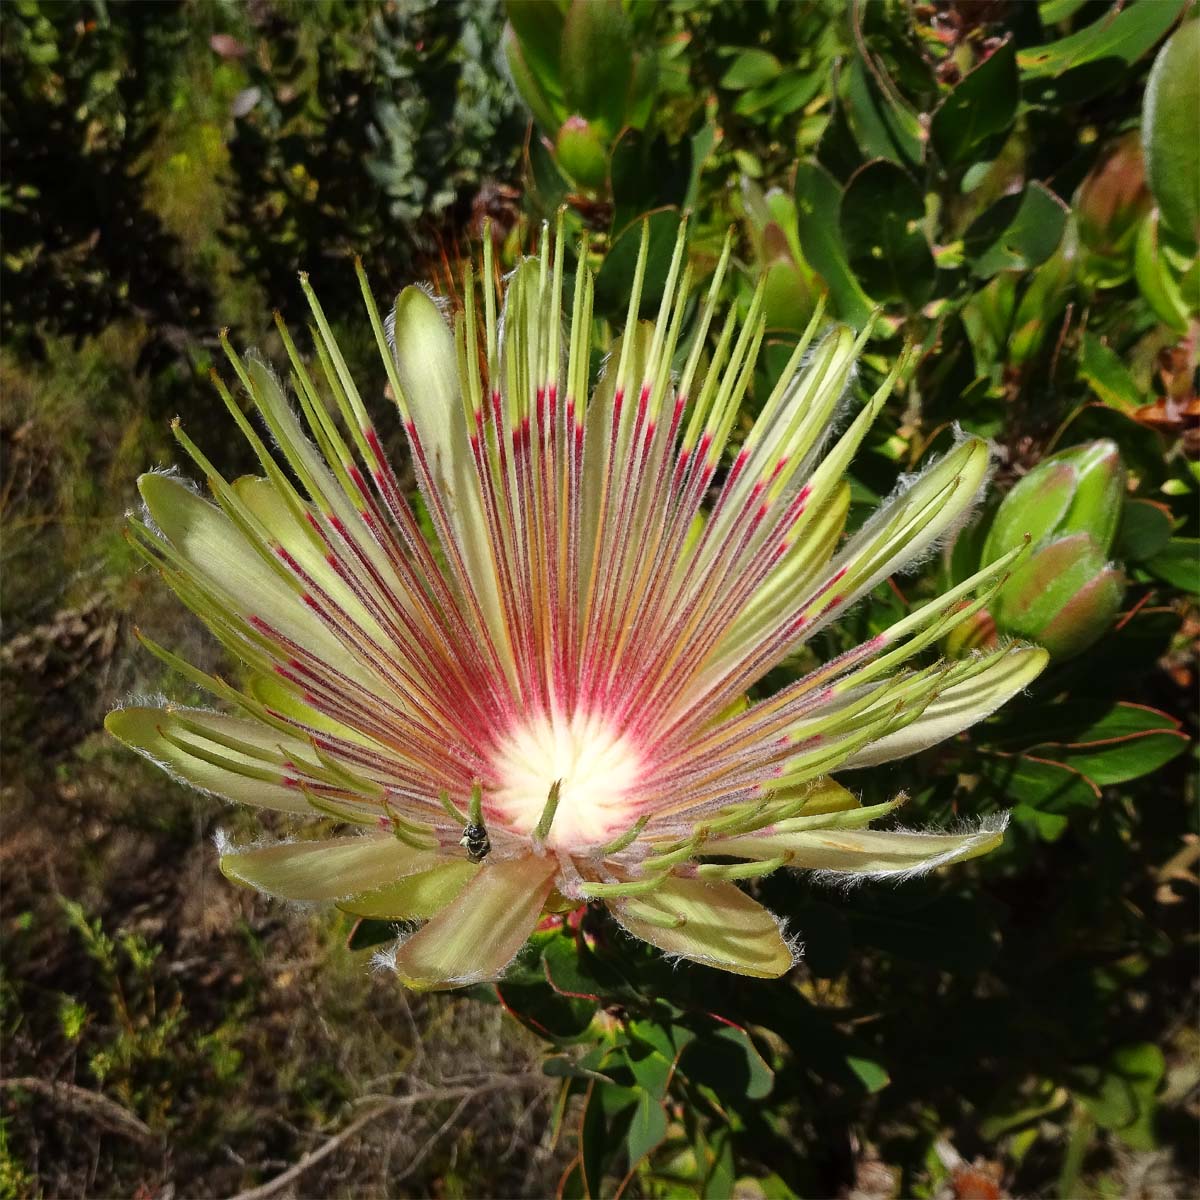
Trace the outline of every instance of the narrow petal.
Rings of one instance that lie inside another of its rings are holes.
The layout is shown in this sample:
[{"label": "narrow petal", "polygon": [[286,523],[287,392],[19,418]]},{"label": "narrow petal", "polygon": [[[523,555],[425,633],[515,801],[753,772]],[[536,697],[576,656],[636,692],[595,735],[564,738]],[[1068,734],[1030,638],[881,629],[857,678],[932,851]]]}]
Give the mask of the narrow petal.
[{"label": "narrow petal", "polygon": [[1048,663],[1048,654],[1040,648],[1025,647],[998,651],[984,660],[980,670],[970,678],[947,688],[927,706],[919,718],[899,730],[872,743],[845,761],[839,769],[846,769],[872,766],[916,753],[955,735],[986,717],[1031,683]]},{"label": "narrow petal", "polygon": [[479,866],[465,859],[441,857],[439,866],[409,874],[383,888],[340,901],[337,907],[356,916],[396,920],[428,920],[454,900],[468,883],[480,870]]},{"label": "narrow petal", "polygon": [[[285,757],[296,762],[311,761],[310,747],[263,724],[196,709],[133,707],[114,711],[104,720],[107,731],[180,781],[225,799],[258,807],[311,815],[313,810],[284,767]],[[260,749],[260,756],[229,748],[230,739]]]},{"label": "narrow petal", "polygon": [[731,883],[679,877],[668,879],[650,895],[610,900],[609,907],[616,920],[632,934],[670,954],[735,973],[763,978],[776,978],[793,965],[793,953],[781,933],[778,921],[770,912]]},{"label": "narrow petal", "polygon": [[325,901],[341,899],[394,884],[398,878],[429,870],[444,862],[457,861],[431,852],[417,850],[389,835],[353,836],[298,842],[289,842],[223,854],[220,863],[223,873],[232,879],[279,898],[301,901]]},{"label": "narrow petal", "polygon": [[541,857],[528,857],[485,865],[452,903],[399,947],[394,962],[396,973],[407,986],[420,990],[436,990],[498,979],[529,937],[549,896],[558,867],[557,860]]},{"label": "narrow petal", "polygon": [[1007,817],[983,823],[975,832],[958,834],[865,830],[782,832],[725,839],[711,842],[705,847],[706,853],[763,861],[786,855],[791,855],[788,867],[874,878],[905,877],[922,874],[940,866],[985,854],[1001,844]]}]

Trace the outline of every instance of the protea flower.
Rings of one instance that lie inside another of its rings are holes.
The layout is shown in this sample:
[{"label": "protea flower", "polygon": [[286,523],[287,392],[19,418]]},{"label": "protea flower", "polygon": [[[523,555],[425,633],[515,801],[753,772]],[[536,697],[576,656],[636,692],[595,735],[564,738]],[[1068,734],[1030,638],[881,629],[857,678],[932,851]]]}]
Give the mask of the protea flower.
[{"label": "protea flower", "polygon": [[684,237],[677,243],[656,322],[638,322],[649,235],[644,237],[625,328],[592,387],[592,276],[581,264],[565,320],[563,239],[542,249],[507,277],[501,313],[489,251],[478,281],[468,267],[453,321],[424,289],[407,287],[384,322],[359,268],[366,307],[409,446],[421,502],[406,496],[315,296],[301,279],[315,319],[316,379],[282,326],[296,410],[266,363],[225,350],[271,438],[263,438],[220,382],[221,394],[259,459],[264,476],[227,482],[176,424],[176,436],[207,477],[215,505],[169,474],[142,476],[145,518],[131,520],[131,540],[244,667],[241,689],[146,644],[229,710],[130,706],[109,715],[108,730],[179,779],[229,800],[319,821],[321,836],[224,851],[224,873],[279,898],[333,902],[349,913],[424,924],[399,944],[393,966],[407,985],[445,988],[499,977],[544,914],[600,901],[626,930],[669,953],[750,976],[777,977],[793,963],[793,950],[778,921],[736,884],[788,866],[841,876],[904,876],[983,852],[1000,842],[1002,821],[948,834],[869,830],[900,801],[864,807],[829,774],[891,760],[949,737],[991,712],[1039,673],[1045,652],[1015,645],[969,659],[918,665],[916,656],[984,605],[1015,551],[868,641],[756,704],[746,693],[764,674],[963,519],[986,479],[987,446],[969,437],[890,498],[864,527],[843,541],[849,491],[842,474],[893,386],[902,363],[831,442],[864,337],[815,317],[739,446],[729,443],[764,334],[761,287],[743,323],[727,315],[706,363],[730,251],[727,245],[702,304],[691,307]]}]

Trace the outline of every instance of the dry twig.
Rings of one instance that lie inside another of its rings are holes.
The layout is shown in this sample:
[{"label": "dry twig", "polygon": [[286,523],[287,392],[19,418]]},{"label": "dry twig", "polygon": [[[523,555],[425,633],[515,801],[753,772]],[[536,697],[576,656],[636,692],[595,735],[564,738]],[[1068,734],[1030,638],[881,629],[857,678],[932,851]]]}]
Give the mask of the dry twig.
[{"label": "dry twig", "polygon": [[35,1077],[13,1077],[0,1079],[0,1089],[17,1089],[29,1091],[53,1101],[73,1112],[87,1115],[108,1131],[143,1143],[156,1141],[155,1132],[139,1118],[117,1102],[100,1093],[64,1081],[51,1081]]},{"label": "dry twig", "polygon": [[267,1200],[283,1191],[309,1169],[330,1155],[378,1117],[420,1104],[449,1100],[466,1101],[489,1092],[528,1087],[546,1087],[546,1076],[532,1074],[487,1077],[470,1086],[431,1088],[401,1096],[378,1098],[379,1102],[360,1114],[343,1129],[289,1168],[265,1183],[237,1194],[230,1200]]}]

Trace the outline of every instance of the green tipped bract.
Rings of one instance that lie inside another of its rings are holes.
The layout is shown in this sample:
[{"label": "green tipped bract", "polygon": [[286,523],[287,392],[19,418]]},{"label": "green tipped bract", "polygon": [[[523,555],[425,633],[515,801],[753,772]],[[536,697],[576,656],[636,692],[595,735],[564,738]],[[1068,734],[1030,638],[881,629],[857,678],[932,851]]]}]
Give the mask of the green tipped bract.
[{"label": "green tipped bract", "polygon": [[[584,266],[564,288],[564,244],[543,234],[541,253],[522,262],[500,288],[489,252],[478,275],[468,270],[452,317],[421,288],[407,287],[384,317],[362,279],[367,314],[383,360],[389,400],[364,401],[310,288],[316,354],[306,359],[281,327],[292,373],[286,386],[263,362],[226,350],[252,419],[221,383],[217,385],[261,464],[261,475],[228,481],[180,428],[177,437],[208,481],[212,502],[168,474],[142,477],[145,516],[130,520],[131,541],[241,664],[240,687],[201,672],[158,645],[149,648],[214,697],[213,708],[127,707],[109,715],[109,731],[183,781],[227,799],[315,822],[320,835],[222,853],[227,876],[283,899],[332,902],[352,914],[423,924],[400,942],[391,961],[411,987],[446,987],[499,978],[543,915],[599,901],[625,929],[668,953],[751,976],[779,976],[794,961],[780,922],[739,885],[783,867],[840,876],[902,877],[984,852],[1000,841],[1002,821],[951,834],[871,830],[899,801],[864,808],[832,775],[907,755],[966,729],[1027,685],[1045,664],[1043,650],[1015,645],[962,660],[929,662],[921,654],[984,605],[1019,551],[1006,551],[969,580],[764,701],[746,703],[747,690],[815,633],[961,522],[987,478],[988,448],[968,437],[893,496],[848,539],[846,467],[890,392],[903,362],[831,441],[865,336],[815,317],[745,436],[731,440],[764,336],[761,287],[743,320],[720,307],[729,247],[696,305],[681,233],[654,321],[639,321],[648,242],[644,235],[624,331],[593,380],[592,276]],[[408,495],[382,450],[372,412],[398,408],[421,498]]]}]

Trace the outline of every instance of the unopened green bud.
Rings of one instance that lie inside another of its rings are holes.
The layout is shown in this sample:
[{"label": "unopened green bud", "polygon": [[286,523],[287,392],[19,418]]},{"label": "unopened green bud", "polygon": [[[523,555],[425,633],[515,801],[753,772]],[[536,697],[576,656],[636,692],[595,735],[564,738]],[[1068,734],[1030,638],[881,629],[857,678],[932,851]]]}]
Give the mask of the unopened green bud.
[{"label": "unopened green bud", "polygon": [[[1034,640],[1060,658],[1076,654],[1100,637],[1112,621],[1123,595],[1122,573],[1107,562],[1120,517],[1125,487],[1125,474],[1116,444],[1102,439],[1068,449],[1043,460],[1012,490],[997,512],[983,549],[983,563],[991,563],[1030,536],[1032,551],[988,605],[997,633]],[[963,631],[961,651],[970,648],[971,631]]]},{"label": "unopened green bud", "polygon": [[604,144],[593,127],[585,118],[577,114],[568,118],[559,129],[556,141],[556,156],[559,164],[569,177],[584,188],[595,190],[602,188],[606,182],[608,166],[608,155]]},{"label": "unopened green bud", "polygon": [[999,632],[1038,642],[1059,659],[1075,655],[1097,640],[1109,627],[1119,607],[1123,592],[1123,577],[1118,569],[1106,563],[1105,555],[1089,534],[1077,533],[1054,540],[1038,548],[1020,565],[992,602],[992,614]]},{"label": "unopened green bud", "polygon": [[1125,489],[1125,474],[1117,445],[1109,439],[1095,440],[1046,457],[1017,484],[999,507],[984,547],[983,561],[986,565],[1022,543],[1028,534],[1034,547],[1063,534],[1082,532],[1090,534],[1101,553],[1107,554],[1115,537]]}]

